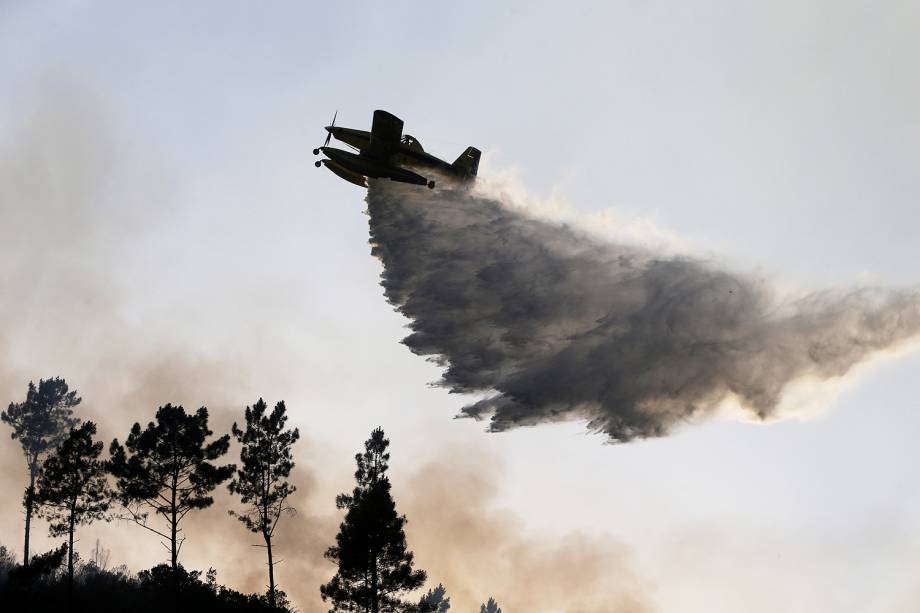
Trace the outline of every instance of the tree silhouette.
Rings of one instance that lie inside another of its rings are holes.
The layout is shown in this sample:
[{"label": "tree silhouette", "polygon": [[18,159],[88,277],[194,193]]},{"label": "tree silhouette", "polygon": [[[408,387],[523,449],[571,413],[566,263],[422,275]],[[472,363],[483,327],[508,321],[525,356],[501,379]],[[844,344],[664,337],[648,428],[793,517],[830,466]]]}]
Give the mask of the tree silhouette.
[{"label": "tree silhouette", "polygon": [[[168,404],[157,409],[156,423],[150,421],[143,431],[139,423],[134,424],[123,446],[116,439],[111,442],[109,469],[115,477],[118,497],[130,520],[165,539],[164,547],[169,551],[171,570],[175,573],[179,570],[178,556],[185,537],[181,534],[180,523],[190,511],[205,508],[214,503],[210,494],[218,485],[229,478],[235,469],[233,464],[218,466],[211,463],[227,452],[229,444],[229,435],[225,435],[209,443],[205,440],[213,434],[208,428],[208,410],[203,406],[194,414],[187,414],[182,406]],[[150,510],[164,519],[167,533],[153,527],[148,523]]]},{"label": "tree silhouette", "polygon": [[356,485],[351,495],[342,494],[337,497],[336,504],[339,509],[346,509],[346,514],[336,538],[337,544],[327,550],[324,557],[338,564],[338,572],[329,582],[320,588],[322,599],[331,601],[333,611],[369,611],[373,613],[405,611],[413,610],[416,606],[399,600],[400,593],[416,589],[424,583],[427,574],[422,570],[412,570],[413,555],[407,548],[404,530],[406,518],[397,514],[387,473],[389,455],[386,451],[389,444],[381,428],[376,428],[365,443],[365,451],[356,455]]},{"label": "tree silhouette", "polygon": [[450,598],[446,596],[446,589],[440,582],[437,587],[430,589],[420,600],[417,608],[419,613],[446,613],[450,608]]},{"label": "tree silhouette", "polygon": [[490,597],[487,603],[481,605],[480,609],[480,613],[502,613],[502,609],[498,605],[494,598]]},{"label": "tree silhouette", "polygon": [[40,380],[37,387],[30,381],[25,401],[21,403],[10,403],[7,410],[0,414],[0,419],[12,427],[11,438],[19,440],[26,458],[29,476],[29,484],[25,491],[23,503],[25,508],[25,527],[23,565],[28,567],[31,519],[34,510],[36,481],[41,471],[43,459],[67,436],[70,428],[80,421],[72,416],[72,409],[82,402],[75,390],[71,391],[63,378],[52,378],[47,380]]},{"label": "tree silhouette", "polygon": [[[175,574],[167,563],[134,574],[124,565],[108,570],[92,562],[77,562],[74,577],[73,607],[74,611],[100,613],[161,613],[172,609],[173,586],[178,585],[182,595],[183,611],[198,613],[293,613],[294,610],[279,589],[277,608],[270,607],[264,595],[240,593],[217,582],[216,571],[212,568],[204,572],[196,570],[187,571],[180,566]],[[0,610],[11,613],[40,612],[58,612],[67,609],[69,599],[66,576],[60,569],[67,552],[67,545],[63,544],[57,550],[34,556],[29,567],[17,565],[14,557],[0,544]]]},{"label": "tree silhouette", "polygon": [[94,548],[91,553],[90,562],[95,568],[101,571],[107,570],[111,551],[109,549],[102,547],[99,539],[97,537]]},{"label": "tree silhouette", "polygon": [[240,453],[241,467],[229,485],[230,492],[239,496],[242,503],[249,506],[242,512],[229,511],[249,530],[262,535],[267,550],[269,582],[269,604],[273,609],[276,605],[276,593],[272,544],[272,537],[282,514],[294,511],[286,503],[287,499],[297,489],[286,481],[294,465],[292,458],[292,447],[300,437],[298,429],[284,429],[287,418],[285,405],[283,401],[277,403],[269,415],[265,415],[267,406],[261,398],[252,406],[245,409],[246,429],[242,430],[234,423],[232,429],[233,435],[242,445]]},{"label": "tree silhouette", "polygon": [[9,581],[29,591],[52,579],[61,565],[68,550],[66,543],[53,550],[33,557],[31,564],[15,567],[9,571]]},{"label": "tree silhouette", "polygon": [[69,435],[45,461],[39,478],[36,496],[40,506],[40,514],[50,521],[49,531],[52,536],[68,535],[68,591],[72,597],[74,565],[73,547],[75,527],[103,518],[109,507],[111,492],[108,485],[105,463],[100,458],[104,443],[93,441],[97,426],[92,422],[85,422],[77,428],[72,428]]}]

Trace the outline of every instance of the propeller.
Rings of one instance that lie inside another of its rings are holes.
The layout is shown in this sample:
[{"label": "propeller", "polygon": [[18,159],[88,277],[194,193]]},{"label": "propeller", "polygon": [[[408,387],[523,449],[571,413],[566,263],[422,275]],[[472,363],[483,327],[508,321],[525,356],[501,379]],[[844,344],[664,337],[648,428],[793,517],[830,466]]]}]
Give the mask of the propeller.
[{"label": "propeller", "polygon": [[335,128],[335,123],[337,116],[337,109],[334,114],[333,120],[324,143],[324,147],[328,146],[332,136],[331,128]]},{"label": "propeller", "polygon": [[[333,117],[332,124],[328,127],[327,131],[328,133],[323,145],[323,147],[327,147],[331,139],[332,135],[331,129],[335,127],[335,123],[337,116],[337,110],[336,110]],[[320,147],[313,150],[313,155],[318,155],[320,152]]]}]

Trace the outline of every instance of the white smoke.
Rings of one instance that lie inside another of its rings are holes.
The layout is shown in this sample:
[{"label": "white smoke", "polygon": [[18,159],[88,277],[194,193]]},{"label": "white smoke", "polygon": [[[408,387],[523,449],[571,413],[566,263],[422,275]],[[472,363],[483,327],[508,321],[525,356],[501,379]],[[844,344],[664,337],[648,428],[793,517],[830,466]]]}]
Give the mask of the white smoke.
[{"label": "white smoke", "polygon": [[920,332],[920,293],[868,287],[827,290],[791,295],[764,281],[733,273],[696,259],[604,241],[566,224],[536,219],[502,199],[454,186],[432,191],[386,182],[372,182],[367,197],[373,253],[384,263],[383,281],[386,296],[410,321],[411,334],[403,341],[416,354],[430,356],[445,368],[441,384],[459,393],[486,392],[489,396],[462,409],[463,416],[491,416],[492,431],[551,421],[585,418],[590,428],[618,441],[662,435],[689,417],[707,414],[732,399],[761,420],[774,415],[788,387],[799,380],[837,378],[874,353],[910,338]]}]

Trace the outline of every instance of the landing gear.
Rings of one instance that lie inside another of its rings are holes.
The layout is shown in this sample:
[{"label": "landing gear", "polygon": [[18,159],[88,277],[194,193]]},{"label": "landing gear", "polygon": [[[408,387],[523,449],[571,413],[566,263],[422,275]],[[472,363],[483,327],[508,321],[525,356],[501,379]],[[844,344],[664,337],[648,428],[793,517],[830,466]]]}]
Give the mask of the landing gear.
[{"label": "landing gear", "polygon": [[314,164],[317,168],[321,167],[322,163],[321,161],[316,161]]},{"label": "landing gear", "polygon": [[316,148],[312,150],[314,155],[319,155],[320,151],[320,149],[319,148]]},{"label": "landing gear", "polygon": [[435,185],[435,182],[432,180],[427,183],[427,187],[430,189],[434,189]]}]

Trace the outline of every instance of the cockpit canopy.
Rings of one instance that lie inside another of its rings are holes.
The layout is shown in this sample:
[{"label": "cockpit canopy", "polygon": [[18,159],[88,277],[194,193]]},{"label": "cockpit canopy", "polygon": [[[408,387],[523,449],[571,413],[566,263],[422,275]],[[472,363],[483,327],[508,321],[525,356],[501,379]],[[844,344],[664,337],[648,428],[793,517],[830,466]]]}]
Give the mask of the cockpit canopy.
[{"label": "cockpit canopy", "polygon": [[407,147],[411,150],[419,152],[423,152],[422,146],[418,140],[414,137],[408,134],[404,134],[401,139],[401,143]]}]

